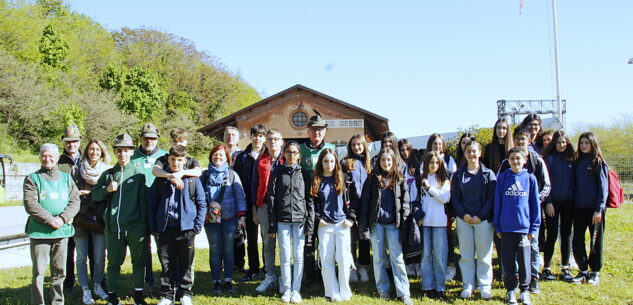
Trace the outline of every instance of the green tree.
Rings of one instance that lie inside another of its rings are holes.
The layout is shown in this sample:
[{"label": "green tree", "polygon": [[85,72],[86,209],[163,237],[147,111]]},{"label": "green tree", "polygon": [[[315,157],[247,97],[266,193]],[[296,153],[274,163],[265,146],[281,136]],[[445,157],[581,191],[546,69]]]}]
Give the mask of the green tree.
[{"label": "green tree", "polygon": [[119,92],[120,94],[119,108],[125,112],[134,115],[143,121],[153,120],[161,115],[161,110],[165,108],[166,95],[162,88],[161,88],[155,75],[144,68],[137,67],[132,69],[126,74],[124,85]]},{"label": "green tree", "polygon": [[53,68],[63,68],[62,63],[68,54],[68,44],[63,41],[59,33],[51,23],[44,28],[39,44],[39,51],[42,55],[41,60],[42,63],[49,66]]}]

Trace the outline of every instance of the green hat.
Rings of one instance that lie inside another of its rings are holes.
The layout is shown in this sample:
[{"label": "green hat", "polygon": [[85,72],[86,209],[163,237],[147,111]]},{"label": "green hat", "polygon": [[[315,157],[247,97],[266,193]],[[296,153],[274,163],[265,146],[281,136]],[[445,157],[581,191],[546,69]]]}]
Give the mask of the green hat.
[{"label": "green hat", "polygon": [[323,120],[320,113],[315,109],[313,109],[316,114],[311,117],[310,118],[307,124],[308,127],[322,127],[326,128],[328,127],[327,123]]},{"label": "green hat", "polygon": [[62,141],[79,141],[80,139],[80,134],[79,129],[75,126],[67,126],[64,131],[62,138],[61,136]]},{"label": "green hat", "polygon": [[115,139],[113,147],[113,148],[120,147],[128,147],[135,148],[135,145],[133,140],[131,136],[127,133],[125,133],[118,135]]},{"label": "green hat", "polygon": [[158,128],[153,124],[151,123],[146,123],[143,127],[140,132],[140,137],[145,137],[156,138],[160,137]]}]

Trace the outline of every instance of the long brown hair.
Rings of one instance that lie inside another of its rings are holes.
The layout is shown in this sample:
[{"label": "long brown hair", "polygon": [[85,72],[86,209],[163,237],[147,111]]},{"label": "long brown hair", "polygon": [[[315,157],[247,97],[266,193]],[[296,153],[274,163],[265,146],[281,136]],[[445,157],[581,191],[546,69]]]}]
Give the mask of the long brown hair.
[{"label": "long brown hair", "polygon": [[418,170],[419,164],[419,162],[414,152],[413,151],[413,147],[409,140],[407,139],[402,139],[398,141],[398,153],[400,153],[400,150],[405,149],[409,151],[409,158],[405,161],[403,157],[403,162],[407,165],[409,174],[412,176],[416,176]]},{"label": "long brown hair", "polygon": [[422,179],[428,178],[429,172],[429,168],[430,162],[433,157],[436,157],[439,163],[439,167],[435,174],[436,179],[439,184],[442,185],[449,180],[443,161],[438,152],[434,151],[429,151],[424,155],[423,162],[423,166]]},{"label": "long brown hair", "polygon": [[599,145],[597,138],[593,132],[586,132],[581,134],[578,140],[578,145],[577,149],[578,159],[579,161],[586,154],[582,153],[580,147],[580,143],[583,138],[587,139],[590,143],[592,148],[589,155],[593,157],[592,168],[592,172],[596,173],[595,172],[599,170],[601,164],[605,162],[604,156]]},{"label": "long brown hair", "polygon": [[345,181],[337,155],[334,150],[329,148],[325,148],[320,154],[314,171],[311,187],[310,194],[315,197],[318,196],[319,191],[320,187],[323,177],[323,171],[324,173],[322,162],[324,158],[327,154],[331,154],[335,159],[335,167],[333,171],[334,182],[336,190],[338,195],[342,195],[345,188]]},{"label": "long brown hair", "polygon": [[490,161],[489,167],[494,170],[499,168],[503,160],[499,158],[498,143],[499,145],[499,138],[496,133],[497,126],[502,123],[506,124],[507,128],[506,136],[504,138],[505,142],[504,147],[504,155],[507,156],[508,152],[514,145],[513,138],[511,130],[511,126],[505,118],[501,118],[496,121],[493,128],[493,135],[491,143],[488,147],[489,147],[490,151],[488,156]]},{"label": "long brown hair", "polygon": [[364,166],[367,174],[370,174],[372,169],[371,166],[371,160],[368,145],[366,139],[363,135],[359,134],[354,134],[350,139],[347,146],[347,152],[348,156],[344,160],[347,170],[350,171],[355,170],[355,155],[352,149],[352,142],[355,140],[359,141],[363,145],[364,149],[362,154],[364,158]]},{"label": "long brown hair", "polygon": [[103,163],[108,164],[111,162],[111,158],[108,151],[107,147],[104,142],[97,138],[93,138],[86,145],[82,155],[82,159],[84,160],[88,160],[88,149],[90,145],[94,143],[95,144],[101,149],[101,154],[100,158]]},{"label": "long brown hair", "polygon": [[[377,157],[377,170],[374,170],[374,174],[376,178],[380,183],[381,188],[393,189],[396,184],[404,179],[402,174],[398,168],[398,159],[396,158],[396,154],[393,149],[386,147],[381,149]],[[389,172],[384,171],[380,165],[380,160],[384,154],[390,155],[393,161],[393,164]],[[385,180],[387,180],[388,184],[385,184]]]},{"label": "long brown hair", "polygon": [[567,146],[564,152],[561,153],[562,157],[569,162],[575,162],[577,158],[577,153],[574,151],[572,143],[569,138],[565,131],[561,130],[557,130],[559,131],[554,132],[552,140],[550,144],[542,150],[542,155],[544,159],[549,155],[554,152],[558,152],[557,147],[557,142],[560,137],[564,138],[567,142]]}]

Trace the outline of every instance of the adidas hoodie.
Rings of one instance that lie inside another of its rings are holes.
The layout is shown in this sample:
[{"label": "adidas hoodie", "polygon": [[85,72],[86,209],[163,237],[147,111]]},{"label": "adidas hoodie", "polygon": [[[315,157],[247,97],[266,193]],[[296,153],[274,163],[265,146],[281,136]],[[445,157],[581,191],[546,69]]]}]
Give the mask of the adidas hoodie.
[{"label": "adidas hoodie", "polygon": [[526,169],[522,169],[519,173],[515,174],[511,169],[508,169],[498,175],[496,187],[494,205],[494,226],[497,233],[517,233],[537,235],[541,222],[538,184],[534,175],[529,173]]}]

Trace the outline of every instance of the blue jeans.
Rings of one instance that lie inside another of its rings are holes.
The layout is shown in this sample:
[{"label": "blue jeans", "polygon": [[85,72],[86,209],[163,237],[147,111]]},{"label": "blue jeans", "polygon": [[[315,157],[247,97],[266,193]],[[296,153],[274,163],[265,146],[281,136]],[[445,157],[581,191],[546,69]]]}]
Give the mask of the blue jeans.
[{"label": "blue jeans", "polygon": [[237,219],[222,219],[222,222],[218,224],[217,223],[205,224],[204,229],[208,239],[210,252],[209,256],[212,278],[216,282],[220,281],[222,270],[224,271],[224,280],[228,281],[232,280],[233,274],[234,257],[233,246],[237,224]]},{"label": "blue jeans", "polygon": [[[304,227],[304,223],[292,223],[278,222],[277,227],[277,238],[279,242],[281,275],[280,291],[282,294],[288,290],[300,292],[304,266],[303,261],[304,257],[303,255],[305,242]],[[290,266],[291,262],[291,251],[294,262],[294,275],[292,275]]]},{"label": "blue jeans", "polygon": [[423,253],[421,261],[421,280],[422,290],[429,290],[444,291],[446,274],[448,249],[447,232],[446,227],[432,227],[422,226],[423,242]]},{"label": "blue jeans", "polygon": [[459,263],[462,276],[463,285],[463,289],[472,290],[477,288],[481,291],[483,289],[491,289],[493,275],[492,270],[492,250],[494,231],[493,225],[487,221],[482,221],[478,224],[470,224],[466,222],[461,218],[457,218],[457,231],[461,256]]},{"label": "blue jeans", "polygon": [[376,223],[369,233],[373,251],[373,261],[374,273],[378,294],[388,293],[390,289],[390,282],[386,271],[387,249],[389,250],[389,259],[391,264],[397,296],[399,297],[406,296],[410,296],[409,283],[405,268],[402,250],[402,246],[399,239],[399,230],[394,224],[384,225]]},{"label": "blue jeans", "polygon": [[103,231],[93,231],[75,227],[76,233],[73,238],[75,242],[77,254],[76,261],[76,265],[79,284],[83,290],[89,289],[89,283],[87,267],[87,262],[90,238],[92,239],[93,247],[94,271],[93,269],[92,279],[94,283],[101,284],[104,278],[105,260],[105,236]]}]

